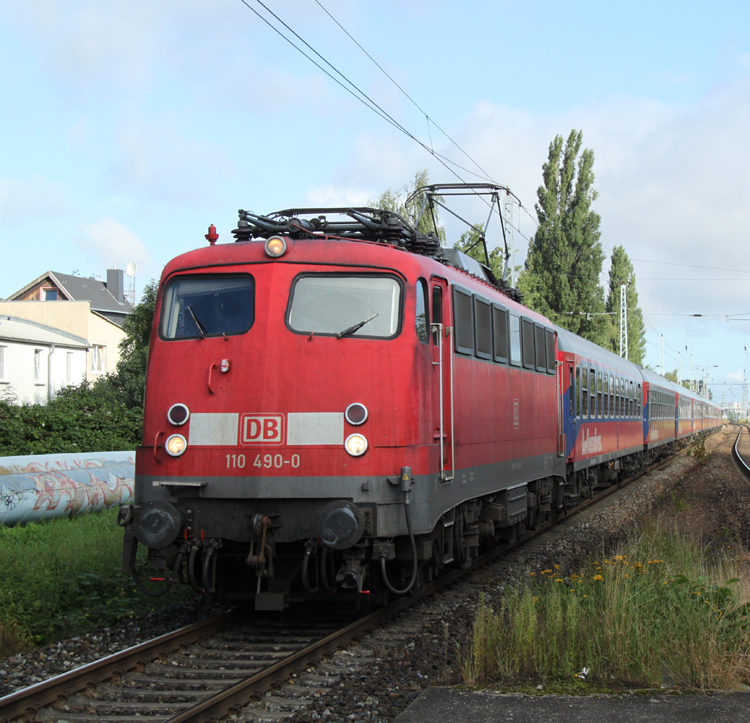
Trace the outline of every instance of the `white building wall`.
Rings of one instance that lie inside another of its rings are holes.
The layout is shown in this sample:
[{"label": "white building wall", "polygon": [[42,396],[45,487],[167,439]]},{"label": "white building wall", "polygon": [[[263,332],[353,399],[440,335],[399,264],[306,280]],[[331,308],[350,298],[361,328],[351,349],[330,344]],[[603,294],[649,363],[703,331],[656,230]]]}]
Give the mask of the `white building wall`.
[{"label": "white building wall", "polygon": [[[6,390],[15,395],[18,403],[33,404],[46,404],[49,394],[53,395],[63,387],[69,384],[78,384],[85,379],[87,354],[85,349],[55,346],[51,353],[48,345],[8,341],[1,341],[3,361],[3,375],[0,381],[0,392]],[[38,378],[35,376],[38,363]]]},{"label": "white building wall", "polygon": [[[74,302],[70,301],[44,302],[38,301],[0,301],[0,315],[6,314],[42,324],[87,339],[92,346],[88,352],[89,357],[86,369],[86,378],[93,382],[104,374],[114,372],[120,356],[119,344],[125,337],[123,330],[114,323],[91,311],[89,301]],[[102,347],[103,369],[95,363],[96,347]]]}]

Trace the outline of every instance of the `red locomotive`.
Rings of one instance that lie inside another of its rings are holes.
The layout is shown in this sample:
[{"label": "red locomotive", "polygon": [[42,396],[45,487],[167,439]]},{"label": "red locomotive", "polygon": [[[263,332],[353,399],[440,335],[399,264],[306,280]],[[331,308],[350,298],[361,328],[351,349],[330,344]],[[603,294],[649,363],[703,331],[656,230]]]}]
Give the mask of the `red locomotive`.
[{"label": "red locomotive", "polygon": [[[135,503],[120,513],[125,535],[124,564],[147,594],[159,594],[182,580],[200,593],[225,600],[254,599],[257,609],[279,609],[289,601],[321,592],[403,594],[414,590],[452,564],[468,565],[482,548],[504,541],[616,479],[621,467],[640,465],[654,454],[655,439],[668,444],[721,423],[715,406],[560,328],[517,302],[517,294],[480,263],[419,233],[397,214],[373,208],[288,210],[264,217],[241,211],[235,244],[211,244],[173,259],[163,271],[151,340],[142,446],[137,449]],[[657,379],[672,396],[671,438],[650,416]],[[148,582],[136,570],[137,544],[148,547]],[[686,409],[683,398],[691,404],[690,430],[674,411]],[[453,187],[433,186],[430,194]]]}]

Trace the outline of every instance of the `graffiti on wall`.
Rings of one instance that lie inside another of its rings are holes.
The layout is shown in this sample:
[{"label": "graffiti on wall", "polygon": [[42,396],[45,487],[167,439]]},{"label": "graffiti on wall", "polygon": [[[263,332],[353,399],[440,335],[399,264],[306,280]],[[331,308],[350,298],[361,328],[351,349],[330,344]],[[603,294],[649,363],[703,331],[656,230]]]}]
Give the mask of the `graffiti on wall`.
[{"label": "graffiti on wall", "polygon": [[97,459],[92,455],[53,455],[23,458],[23,463],[11,464],[0,468],[0,524],[10,525],[49,517],[70,516],[85,512],[105,509],[132,501],[134,481],[134,455],[130,453],[114,453]]}]

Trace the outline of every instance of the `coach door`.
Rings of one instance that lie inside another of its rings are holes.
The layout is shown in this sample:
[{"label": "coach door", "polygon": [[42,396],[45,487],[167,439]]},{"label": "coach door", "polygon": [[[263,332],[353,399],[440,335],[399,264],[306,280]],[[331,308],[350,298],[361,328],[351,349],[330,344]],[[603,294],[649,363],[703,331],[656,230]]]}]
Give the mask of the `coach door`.
[{"label": "coach door", "polygon": [[436,412],[434,422],[434,440],[439,442],[440,450],[440,481],[448,482],[455,477],[454,451],[453,382],[453,350],[452,327],[450,323],[448,284],[444,279],[432,278],[430,294],[431,302],[431,315],[433,382],[433,408]]},{"label": "coach door", "polygon": [[[571,430],[573,439],[576,439],[576,412],[575,408],[578,391],[578,386],[575,380],[575,358],[571,355],[565,355],[563,363],[559,367],[557,371],[558,426],[558,456],[565,456],[567,448],[567,441],[566,428]],[[567,386],[568,392],[567,396],[562,392]]]}]

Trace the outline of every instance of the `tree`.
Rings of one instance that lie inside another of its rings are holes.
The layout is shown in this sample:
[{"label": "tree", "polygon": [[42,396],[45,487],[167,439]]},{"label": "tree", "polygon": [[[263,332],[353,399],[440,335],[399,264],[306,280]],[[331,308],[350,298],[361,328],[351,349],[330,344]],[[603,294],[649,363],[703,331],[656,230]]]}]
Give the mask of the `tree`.
[{"label": "tree", "polygon": [[119,345],[121,355],[114,374],[109,374],[100,383],[109,385],[127,407],[142,409],[145,397],[145,386],[149,346],[158,290],[158,282],[152,280],[144,287],[142,298],[123,322],[123,330],[126,335]]},{"label": "tree", "polygon": [[[621,287],[623,283],[627,286],[626,296],[627,316],[628,352],[628,359],[637,364],[641,364],[645,353],[645,327],[642,312],[638,305],[638,295],[635,282],[635,273],[631,262],[622,246],[614,246],[609,274],[609,290],[606,305],[606,311],[611,313],[614,327],[614,333],[609,348],[619,355],[619,323],[621,307]],[[677,382],[676,377],[673,381]]]},{"label": "tree", "polygon": [[[459,240],[454,246],[458,250],[463,252],[483,264],[487,264],[484,251],[484,245],[480,242],[481,236],[477,229],[484,230],[484,224],[476,224],[477,228],[471,228],[462,234]],[[489,266],[496,279],[501,279],[503,274],[504,261],[503,250],[501,247],[497,247],[489,252]]]},{"label": "tree", "polygon": [[563,146],[562,136],[556,136],[549,146],[548,160],[543,166],[543,184],[537,190],[538,201],[535,205],[539,226],[531,241],[524,270],[519,278],[518,288],[524,295],[525,303],[557,324],[596,343],[607,345],[612,333],[612,323],[605,311],[604,291],[598,282],[604,257],[600,242],[600,216],[591,208],[598,195],[594,187],[594,152],[586,148],[581,154],[582,131],[572,130]]},{"label": "tree", "polygon": [[[416,173],[411,184],[407,183],[399,190],[388,189],[377,199],[368,201],[368,205],[372,207],[395,212],[404,218],[421,233],[427,235],[432,235],[436,233],[442,245],[445,241],[445,229],[439,225],[437,213],[436,210],[434,219],[428,208],[417,223],[418,218],[422,205],[424,194],[416,195],[409,204],[407,201],[412,193],[421,187],[429,185],[429,172],[425,169]],[[438,200],[443,200],[438,196]]]}]

